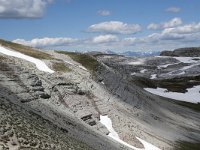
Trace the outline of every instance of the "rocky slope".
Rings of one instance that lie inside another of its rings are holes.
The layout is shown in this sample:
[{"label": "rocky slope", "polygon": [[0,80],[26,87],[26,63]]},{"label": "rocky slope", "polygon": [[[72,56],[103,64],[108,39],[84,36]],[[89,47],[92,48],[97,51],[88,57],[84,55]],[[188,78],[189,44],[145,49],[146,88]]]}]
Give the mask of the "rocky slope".
[{"label": "rocky slope", "polygon": [[[107,136],[109,132],[105,126],[100,123],[100,116],[108,115],[112,121],[112,125],[122,140],[138,148],[142,148],[145,146],[135,137],[138,137],[162,149],[168,150],[185,148],[198,145],[200,137],[200,114],[198,109],[191,109],[190,105],[170,99],[157,96],[148,92],[143,89],[145,87],[158,87],[163,80],[179,77],[178,73],[166,78],[165,74],[189,65],[181,62],[174,58],[151,57],[147,58],[130,58],[114,55],[94,55],[49,51],[46,52],[3,41],[0,44],[11,49],[42,60],[55,72],[51,73],[40,71],[34,64],[19,58],[11,57],[0,53],[0,114],[1,118],[0,127],[0,149],[7,149],[11,148],[20,149],[91,149],[104,150],[131,149],[126,146],[118,142]],[[192,73],[193,67],[198,67],[196,62],[183,77],[193,78],[198,77],[200,74],[197,70],[196,74]],[[195,85],[199,84],[199,78],[195,78]],[[159,67],[170,63],[172,65],[165,67]],[[157,75],[151,80],[153,74]]]},{"label": "rocky slope", "polygon": [[[181,75],[163,76],[163,74],[167,74],[167,70],[169,72],[175,70],[173,65],[166,70],[159,68],[159,65],[163,64],[173,63],[177,63],[178,60],[174,58],[164,58],[160,57],[144,58],[127,58],[119,56],[98,56],[99,61],[101,61],[110,69],[102,69],[99,72],[99,80],[103,80],[108,90],[119,99],[129,106],[124,110],[122,106],[120,110],[126,115],[130,114],[131,118],[127,117],[127,119],[123,118],[124,122],[126,120],[128,126],[135,126],[121,129],[120,130],[121,133],[135,129],[134,127],[137,126],[137,130],[146,132],[141,134],[145,137],[149,136],[154,139],[154,142],[158,141],[162,141],[166,144],[164,149],[167,149],[175,143],[175,141],[191,141],[199,143],[200,130],[198,125],[200,120],[199,111],[194,111],[191,109],[177,105],[176,101],[153,95],[141,89],[144,87],[151,87],[155,88],[159,86],[165,79],[171,79],[171,89],[176,82],[175,77],[192,76],[199,76],[199,73],[194,74],[189,72],[185,75]],[[195,79],[193,85],[199,84],[199,79]],[[198,104],[194,104],[198,109],[199,110]],[[152,78],[155,73],[156,77]],[[182,80],[187,83],[187,80]],[[182,64],[183,66],[189,64]],[[118,122],[115,123],[120,126]]]}]

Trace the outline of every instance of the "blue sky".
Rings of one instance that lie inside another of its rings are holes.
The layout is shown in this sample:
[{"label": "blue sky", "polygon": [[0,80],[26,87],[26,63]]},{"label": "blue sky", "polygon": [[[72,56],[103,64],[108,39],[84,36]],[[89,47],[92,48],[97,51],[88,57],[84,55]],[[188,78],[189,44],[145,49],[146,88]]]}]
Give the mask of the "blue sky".
[{"label": "blue sky", "polygon": [[132,50],[133,51],[157,51],[182,47],[196,46],[200,46],[199,42],[200,38],[200,0],[6,0],[0,0],[0,38],[36,47],[51,49],[76,50],[84,51],[89,50],[97,50],[101,51],[105,50],[122,51]]}]

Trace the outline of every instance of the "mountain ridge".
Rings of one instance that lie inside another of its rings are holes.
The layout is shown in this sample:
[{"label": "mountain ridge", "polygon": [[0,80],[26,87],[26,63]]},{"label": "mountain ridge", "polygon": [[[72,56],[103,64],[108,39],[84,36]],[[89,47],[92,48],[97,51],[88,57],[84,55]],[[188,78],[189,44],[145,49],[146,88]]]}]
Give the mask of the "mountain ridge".
[{"label": "mountain ridge", "polygon": [[[158,96],[154,94],[147,92],[143,88],[151,86],[155,88],[162,86],[161,83],[167,78],[162,75],[174,70],[173,68],[180,69],[187,66],[190,72],[187,73],[188,77],[195,74],[191,72],[195,64],[189,68],[187,63],[180,62],[174,58],[151,57],[145,58],[131,58],[118,55],[92,55],[76,53],[36,50],[36,58],[42,52],[48,55],[47,59],[40,59],[51,69],[55,71],[54,73],[40,71],[34,64],[19,58],[9,56],[0,54],[0,60],[1,67],[0,74],[1,102],[2,106],[10,107],[10,105],[18,106],[21,108],[18,114],[24,116],[21,111],[29,111],[31,116],[35,114],[48,121],[45,125],[42,123],[38,124],[46,129],[51,126],[58,127],[58,131],[62,137],[60,143],[57,145],[50,140],[51,145],[57,146],[56,149],[61,149],[68,146],[72,149],[97,149],[102,150],[109,149],[113,150],[120,149],[131,149],[107,136],[109,132],[105,126],[100,123],[100,115],[109,117],[112,121],[113,127],[119,135],[120,139],[136,147],[141,148],[145,146],[135,137],[139,137],[162,149],[180,149],[187,146],[182,143],[187,141],[190,147],[196,142],[198,146],[200,136],[199,125],[200,120],[198,111],[191,109],[191,106],[181,102],[177,102],[171,99]],[[20,141],[20,138],[15,141],[19,147],[23,148],[23,143],[29,143],[25,145],[27,146],[32,143],[26,135],[24,135],[25,141]],[[173,74],[169,80],[165,85],[178,82],[173,78],[178,77],[185,78],[185,75]],[[39,146],[43,150],[42,144],[47,142],[41,140],[37,141],[35,137],[35,146]],[[3,141],[3,148],[8,147],[6,143],[11,142],[8,136]],[[65,144],[64,142],[66,137],[72,137],[72,141]],[[199,78],[189,78],[188,81],[193,80],[198,84]],[[8,112],[4,107],[0,107],[0,112]],[[5,126],[4,122],[9,122],[5,116],[1,125]],[[60,64],[60,70],[55,69],[59,66],[54,67],[55,63]],[[28,54],[32,49],[28,48],[23,50]],[[18,130],[13,130],[18,135],[22,132]],[[45,131],[47,135],[53,134],[56,138],[56,133],[49,133]],[[150,79],[152,74],[156,74],[155,78]],[[12,46],[11,50],[19,51]],[[47,144],[50,149],[54,148]],[[199,63],[197,60],[192,63]],[[93,61],[98,65],[93,65]],[[195,76],[199,76],[198,71]],[[37,131],[32,129],[29,131]],[[1,137],[6,136],[1,134]]]}]

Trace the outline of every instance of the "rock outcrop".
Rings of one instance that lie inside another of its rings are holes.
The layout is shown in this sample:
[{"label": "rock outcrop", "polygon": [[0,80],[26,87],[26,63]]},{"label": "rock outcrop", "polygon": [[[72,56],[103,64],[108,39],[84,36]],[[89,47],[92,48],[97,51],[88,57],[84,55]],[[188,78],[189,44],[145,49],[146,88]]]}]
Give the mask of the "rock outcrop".
[{"label": "rock outcrop", "polygon": [[200,47],[189,47],[187,48],[182,48],[176,49],[172,51],[162,51],[160,54],[160,56],[167,56],[182,57],[200,57]]}]

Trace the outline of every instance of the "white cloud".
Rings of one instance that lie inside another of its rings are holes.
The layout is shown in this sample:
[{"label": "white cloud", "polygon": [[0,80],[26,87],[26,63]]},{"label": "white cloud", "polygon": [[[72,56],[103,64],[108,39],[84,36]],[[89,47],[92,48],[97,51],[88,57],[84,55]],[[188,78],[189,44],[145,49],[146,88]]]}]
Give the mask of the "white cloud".
[{"label": "white cloud", "polygon": [[182,24],[182,20],[179,18],[174,18],[170,20],[169,21],[164,23],[163,26],[163,28],[169,28],[178,26]]},{"label": "white cloud", "polygon": [[107,10],[100,10],[96,13],[100,16],[110,16],[111,14],[111,12]]},{"label": "white cloud", "polygon": [[148,29],[155,30],[160,29],[160,25],[158,24],[152,23],[148,25],[147,28]]},{"label": "white cloud", "polygon": [[[125,35],[105,34],[93,37],[90,37],[85,39],[63,38],[49,38],[35,39],[28,41],[21,39],[14,40],[14,43],[15,42],[35,47],[42,47],[54,49],[58,49],[79,50],[81,51],[86,50],[108,50],[106,49],[118,51],[133,50],[137,51],[141,50],[145,51],[158,50],[164,50],[168,49],[168,50],[182,47],[199,46],[200,46],[199,42],[200,40],[200,23],[191,23],[193,24],[188,24],[177,26],[178,27],[167,28],[155,33],[152,33],[148,35],[140,37],[128,36],[127,38]],[[167,26],[167,27],[171,26],[170,24],[165,26]]]},{"label": "white cloud", "polygon": [[101,36],[97,36],[93,38],[92,42],[97,44],[100,43],[108,43],[115,42],[119,40],[117,36],[113,35],[99,35]]},{"label": "white cloud", "polygon": [[169,28],[164,30],[163,32],[165,33],[169,33],[184,34],[188,34],[200,32],[200,23],[192,23],[194,24],[189,24],[181,26],[174,28]]},{"label": "white cloud", "polygon": [[29,46],[36,47],[43,47],[58,46],[67,46],[72,44],[78,42],[78,39],[68,38],[50,38],[46,37],[44,38],[38,39],[40,38],[33,39],[29,41],[27,41],[23,39],[17,39],[13,41],[13,42]]},{"label": "white cloud", "polygon": [[109,22],[104,22],[92,25],[88,28],[88,31],[91,32],[108,33],[117,34],[134,34],[140,31],[141,31],[141,26],[138,24],[129,24],[118,21],[111,21]]},{"label": "white cloud", "polygon": [[0,18],[38,18],[43,16],[45,9],[48,4],[52,3],[53,0],[11,0],[0,0]]},{"label": "white cloud", "polygon": [[147,29],[156,30],[170,28],[178,26],[182,24],[182,22],[181,18],[174,18],[170,20],[169,21],[158,24],[152,23],[147,26]]},{"label": "white cloud", "polygon": [[165,10],[168,12],[177,13],[181,11],[181,8],[177,7],[173,7],[175,6],[171,7],[170,7]]}]

